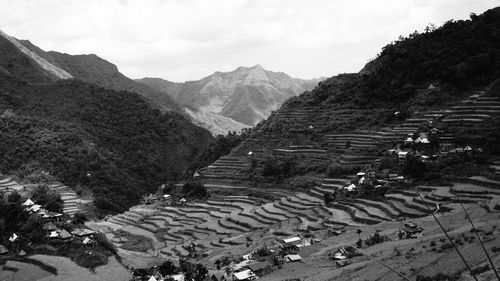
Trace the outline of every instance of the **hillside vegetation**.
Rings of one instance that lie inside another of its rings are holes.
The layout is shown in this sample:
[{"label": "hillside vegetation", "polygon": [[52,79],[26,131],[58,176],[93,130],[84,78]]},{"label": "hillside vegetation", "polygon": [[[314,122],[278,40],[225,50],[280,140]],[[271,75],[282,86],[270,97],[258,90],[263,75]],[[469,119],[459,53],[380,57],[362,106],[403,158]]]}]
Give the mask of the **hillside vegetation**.
[{"label": "hillside vegetation", "polygon": [[[345,132],[357,129],[382,127],[398,121],[394,116],[395,111],[401,111],[399,118],[407,117],[423,109],[428,110],[460,99],[472,89],[483,89],[500,76],[500,7],[488,11],[479,16],[471,15],[471,20],[449,21],[441,27],[421,34],[416,33],[385,46],[376,59],[371,62],[358,74],[345,74],[333,77],[322,82],[312,91],[290,99],[276,112],[311,109],[330,112],[332,116],[318,131],[323,132]],[[294,133],[289,130],[282,119],[274,118],[275,114],[255,129],[255,136],[265,131],[280,134],[284,137]],[[339,111],[353,110],[345,119],[335,118]]]},{"label": "hillside vegetation", "polygon": [[141,195],[156,188],[165,181],[173,180],[182,175],[190,160],[206,147],[211,139],[209,132],[195,126],[179,115],[172,113],[163,114],[158,110],[153,110],[146,101],[134,93],[108,90],[76,80],[65,80],[47,84],[30,84],[11,76],[0,74],[0,141],[2,145],[0,149],[0,172],[5,173],[13,173],[22,177],[32,173],[48,172],[67,185],[87,187],[93,192],[96,206],[104,211],[123,211],[138,201]]},{"label": "hillside vegetation", "polygon": [[[267,119],[259,123],[248,137],[226,157],[220,159],[200,172],[210,181],[227,180],[239,181],[250,180],[255,182],[270,181],[276,182],[290,177],[334,175],[333,170],[341,170],[346,173],[356,172],[361,167],[374,161],[409,133],[415,133],[419,126],[436,126],[452,145],[475,145],[490,154],[498,153],[495,142],[500,134],[495,118],[498,110],[495,99],[487,99],[493,95],[498,96],[498,82],[494,83],[500,76],[500,7],[486,11],[483,15],[471,15],[471,20],[449,21],[439,28],[428,27],[423,34],[415,32],[384,47],[379,55],[358,73],[340,74],[320,82],[315,89],[289,99]],[[467,99],[473,95],[481,95],[485,100],[478,103]],[[254,157],[247,157],[249,151],[253,152]]]}]

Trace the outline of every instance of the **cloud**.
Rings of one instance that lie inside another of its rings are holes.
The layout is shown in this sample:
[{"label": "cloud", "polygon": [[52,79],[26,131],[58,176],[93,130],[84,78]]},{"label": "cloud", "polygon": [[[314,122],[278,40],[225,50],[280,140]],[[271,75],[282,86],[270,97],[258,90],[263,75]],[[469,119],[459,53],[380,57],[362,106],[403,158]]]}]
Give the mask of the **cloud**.
[{"label": "cloud", "polygon": [[239,66],[260,64],[270,70],[287,72],[295,77],[308,78],[333,75],[344,72],[352,72],[360,70],[368,59],[375,57],[382,47],[400,35],[407,35],[415,30],[422,30],[430,23],[441,24],[450,19],[464,19],[472,12],[479,14],[498,4],[492,0],[386,0],[382,1],[360,0],[343,1],[325,0],[93,0],[0,0],[0,28],[14,37],[29,40],[44,49],[76,54],[94,53],[116,64],[123,73],[133,78],[148,77],[160,77],[174,81],[195,80],[219,70],[224,71],[233,69]]}]

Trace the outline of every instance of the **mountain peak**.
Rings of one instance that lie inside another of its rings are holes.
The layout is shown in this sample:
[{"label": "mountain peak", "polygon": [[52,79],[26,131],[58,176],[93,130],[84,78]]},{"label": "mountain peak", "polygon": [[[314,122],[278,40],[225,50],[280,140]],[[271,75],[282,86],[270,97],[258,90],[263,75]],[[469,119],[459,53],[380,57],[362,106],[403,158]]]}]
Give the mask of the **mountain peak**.
[{"label": "mountain peak", "polygon": [[257,69],[262,70],[264,70],[262,66],[259,64],[257,64],[254,66],[250,68],[255,70]]}]

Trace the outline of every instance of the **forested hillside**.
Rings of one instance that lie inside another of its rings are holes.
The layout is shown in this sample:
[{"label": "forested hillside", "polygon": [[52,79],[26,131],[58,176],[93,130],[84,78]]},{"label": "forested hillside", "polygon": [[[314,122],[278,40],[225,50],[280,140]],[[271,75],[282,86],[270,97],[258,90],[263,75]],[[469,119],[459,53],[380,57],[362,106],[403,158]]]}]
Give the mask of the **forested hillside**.
[{"label": "forested hillside", "polygon": [[0,74],[0,141],[1,145],[0,150],[0,172],[16,174],[22,176],[43,171],[48,172],[64,183],[73,186],[81,186],[90,188],[94,194],[96,206],[105,211],[122,211],[137,202],[141,195],[153,190],[166,181],[175,179],[182,174],[190,160],[206,147],[212,138],[209,132],[195,126],[184,118],[172,113],[163,114],[158,110],[153,110],[143,98],[133,93],[108,90],[76,80],[67,80],[46,84],[30,84],[9,75]]},{"label": "forested hillside", "polygon": [[[423,34],[414,33],[405,38],[401,37],[396,41],[384,47],[380,54],[358,73],[338,75],[320,82],[315,89],[289,99],[267,119],[258,124],[247,139],[231,152],[231,159],[246,163],[251,169],[238,169],[239,173],[235,173],[236,167],[230,172],[212,165],[201,173],[207,178],[259,181],[277,174],[278,178],[314,174],[325,175],[330,171],[345,167],[366,164],[381,156],[387,147],[374,145],[370,142],[351,144],[349,140],[343,147],[334,143],[338,138],[359,139],[372,137],[382,139],[401,134],[410,122],[439,123],[445,114],[474,94],[499,95],[492,83],[500,77],[500,8],[496,8],[479,15],[471,15],[471,20],[449,21],[439,28],[428,27]],[[494,120],[483,122],[477,126],[464,125],[460,118],[473,119],[468,121],[475,122],[491,116],[476,109],[469,109],[468,117],[450,116],[447,121],[438,126],[442,133],[456,136],[457,140],[467,138],[472,141],[471,137],[474,133],[476,141],[482,139],[480,146],[496,154],[493,144],[499,133]],[[496,112],[497,108],[492,103],[488,113]],[[251,163],[247,156],[249,151],[253,152]],[[396,137],[390,141],[397,141]]]},{"label": "forested hillside", "polygon": [[[318,107],[325,108],[332,111],[349,109],[366,111],[352,114],[346,122],[332,122],[324,127],[322,131],[345,131],[376,126],[388,126],[394,119],[394,112],[399,111],[406,116],[423,109],[429,109],[458,99],[470,90],[484,88],[500,76],[500,7],[487,11],[479,16],[471,15],[471,20],[450,21],[435,30],[429,29],[423,34],[414,33],[384,47],[381,53],[358,74],[340,75],[321,82],[317,88],[298,97],[291,98],[282,106],[281,110]],[[259,128],[277,129],[275,119],[270,118]]]}]

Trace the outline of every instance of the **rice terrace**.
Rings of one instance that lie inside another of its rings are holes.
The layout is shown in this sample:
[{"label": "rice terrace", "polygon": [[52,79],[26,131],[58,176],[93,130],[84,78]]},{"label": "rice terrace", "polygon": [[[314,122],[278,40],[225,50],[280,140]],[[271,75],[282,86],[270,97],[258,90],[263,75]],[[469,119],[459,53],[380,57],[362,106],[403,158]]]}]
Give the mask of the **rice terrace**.
[{"label": "rice terrace", "polygon": [[199,0],[186,1],[128,0],[64,1],[0,0],[0,237],[0,281],[173,281],[372,281],[500,281],[500,9],[495,1],[375,1]]}]

